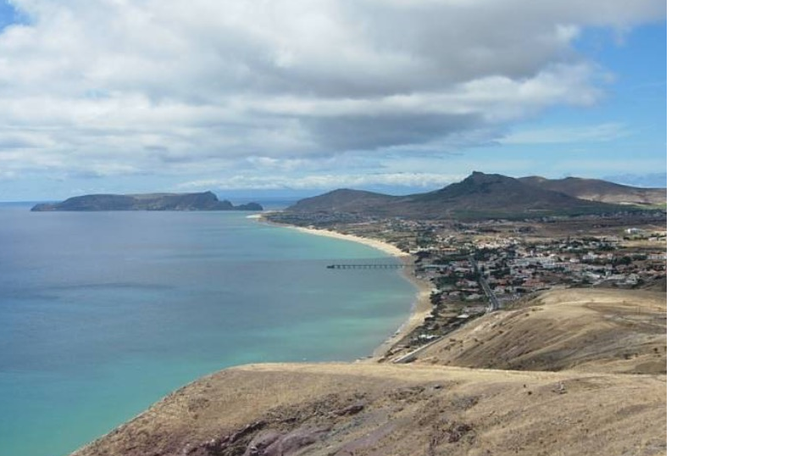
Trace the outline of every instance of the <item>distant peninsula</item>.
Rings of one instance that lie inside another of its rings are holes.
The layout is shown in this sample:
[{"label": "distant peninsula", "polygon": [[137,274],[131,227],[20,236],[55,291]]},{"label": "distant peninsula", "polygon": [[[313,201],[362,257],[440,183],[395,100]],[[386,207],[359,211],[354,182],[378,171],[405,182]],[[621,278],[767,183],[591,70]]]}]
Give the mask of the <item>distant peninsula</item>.
[{"label": "distant peninsula", "polygon": [[209,191],[201,193],[163,193],[123,195],[105,194],[84,195],[70,198],[62,202],[53,204],[45,203],[36,205],[30,210],[35,212],[54,211],[226,211],[230,210],[241,211],[262,211],[263,207],[259,204],[254,202],[241,205],[233,205],[229,200],[219,200],[215,194]]}]

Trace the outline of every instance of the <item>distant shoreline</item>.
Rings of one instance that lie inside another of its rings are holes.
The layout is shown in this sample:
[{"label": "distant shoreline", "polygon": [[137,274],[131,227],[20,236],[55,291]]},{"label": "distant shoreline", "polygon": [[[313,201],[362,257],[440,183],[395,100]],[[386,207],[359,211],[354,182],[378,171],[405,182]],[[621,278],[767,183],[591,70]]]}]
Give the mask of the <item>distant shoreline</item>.
[{"label": "distant shoreline", "polygon": [[[376,239],[341,233],[334,231],[323,229],[307,228],[263,220],[270,225],[291,229],[313,235],[338,239],[359,243],[379,250],[402,261],[407,266],[402,271],[402,276],[417,288],[416,298],[411,307],[408,319],[387,339],[372,351],[371,358],[376,359],[382,356],[391,348],[398,343],[413,330],[424,322],[425,317],[431,313],[432,307],[430,296],[433,289],[433,284],[417,277],[413,268],[415,257],[391,244]],[[260,216],[252,216],[252,218],[261,220]]]}]

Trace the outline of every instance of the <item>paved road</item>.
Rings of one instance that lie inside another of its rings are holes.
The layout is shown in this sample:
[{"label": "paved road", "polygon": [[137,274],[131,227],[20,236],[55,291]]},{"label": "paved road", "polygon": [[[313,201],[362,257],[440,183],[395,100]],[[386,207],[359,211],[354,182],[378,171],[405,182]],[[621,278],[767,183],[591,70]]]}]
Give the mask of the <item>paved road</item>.
[{"label": "paved road", "polygon": [[473,256],[469,256],[469,260],[473,268],[475,273],[479,275],[479,283],[482,289],[487,297],[489,301],[489,305],[486,312],[489,312],[500,309],[500,303],[497,297],[491,289],[485,277],[481,274],[477,263]]},{"label": "paved road", "polygon": [[407,363],[413,361],[419,353],[426,349],[435,344],[444,338],[444,335],[410,352],[409,353],[394,360],[391,362],[398,364]]}]

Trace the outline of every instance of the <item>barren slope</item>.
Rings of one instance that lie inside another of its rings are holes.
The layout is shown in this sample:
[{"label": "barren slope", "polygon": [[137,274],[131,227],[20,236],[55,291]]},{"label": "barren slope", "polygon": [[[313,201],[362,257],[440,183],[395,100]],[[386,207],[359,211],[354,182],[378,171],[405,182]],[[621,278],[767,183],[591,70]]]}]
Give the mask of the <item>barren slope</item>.
[{"label": "barren slope", "polygon": [[580,199],[563,193],[528,184],[520,180],[503,175],[475,172],[461,181],[432,192],[402,196],[393,196],[363,191],[344,189],[334,191],[315,197],[304,199],[284,211],[291,214],[334,213],[354,213],[358,214],[422,219],[439,218],[483,219],[492,218],[534,218],[555,214],[574,214],[613,213],[627,211],[627,207]]},{"label": "barren slope", "polygon": [[302,199],[286,210],[293,212],[341,212],[375,214],[399,199],[398,197],[378,193],[349,189],[338,189],[319,196]]},{"label": "barren slope", "polygon": [[619,204],[661,205],[666,204],[667,188],[649,188],[633,187],[597,179],[587,179],[572,177],[560,179],[547,179],[537,176],[531,176],[518,179],[522,182],[542,189],[559,192],[569,196],[585,200]]},{"label": "barren slope", "polygon": [[666,453],[666,376],[636,376],[580,373],[514,372],[446,367],[360,363],[356,364],[277,364],[253,365],[230,369],[199,380],[175,392],[138,417],[73,455],[77,456],[188,455],[405,455],[654,455]]},{"label": "barren slope", "polygon": [[650,291],[592,289],[570,289],[548,292],[517,309],[495,312],[472,322],[420,353],[416,362],[420,363],[503,369],[556,371],[573,369],[579,371],[625,373],[666,373],[666,293]]}]

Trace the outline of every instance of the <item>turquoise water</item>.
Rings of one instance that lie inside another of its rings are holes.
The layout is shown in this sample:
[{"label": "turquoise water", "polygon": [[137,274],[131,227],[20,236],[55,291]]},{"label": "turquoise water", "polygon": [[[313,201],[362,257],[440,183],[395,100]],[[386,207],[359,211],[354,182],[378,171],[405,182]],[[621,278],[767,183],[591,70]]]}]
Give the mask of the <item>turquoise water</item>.
[{"label": "turquoise water", "polygon": [[288,229],[258,224],[238,212],[181,213],[163,212],[30,213],[27,205],[0,205],[0,456],[57,456],[66,454],[129,419],[166,394],[200,376],[233,365],[252,362],[351,360],[368,355],[406,319],[416,290],[394,270],[338,271],[324,267],[334,261],[389,262],[394,261],[375,249],[355,243],[310,235]]}]

